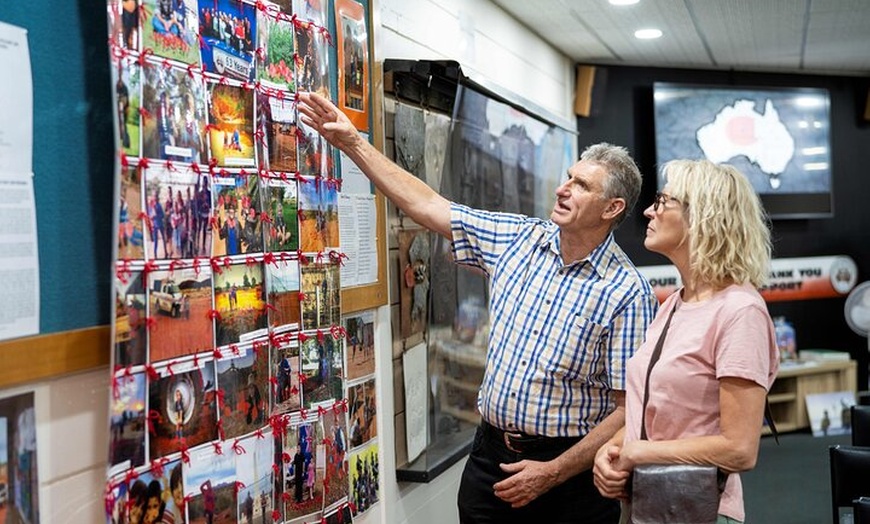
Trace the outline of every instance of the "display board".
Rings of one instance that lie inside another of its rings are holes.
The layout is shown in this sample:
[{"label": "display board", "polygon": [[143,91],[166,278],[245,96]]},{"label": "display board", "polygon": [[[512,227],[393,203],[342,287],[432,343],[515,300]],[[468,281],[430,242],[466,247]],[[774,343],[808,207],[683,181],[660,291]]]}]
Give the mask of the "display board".
[{"label": "display board", "polygon": [[[110,517],[120,522],[135,520],[136,513],[150,511],[152,498],[172,522],[307,522],[342,518],[359,510],[352,484],[377,477],[377,460],[367,455],[374,446],[374,350],[366,351],[365,323],[344,315],[385,301],[382,253],[377,244],[378,198],[365,184],[350,184],[331,146],[298,118],[296,104],[299,91],[317,92],[336,101],[362,131],[371,129],[369,23],[365,5],[348,0],[287,0],[275,3],[234,0],[109,0],[108,7],[117,154],[114,318],[109,467],[105,503]],[[360,425],[352,443],[348,437],[348,411]],[[369,487],[360,499],[369,508],[378,491]],[[341,202],[352,197],[351,213],[342,212]]]}]

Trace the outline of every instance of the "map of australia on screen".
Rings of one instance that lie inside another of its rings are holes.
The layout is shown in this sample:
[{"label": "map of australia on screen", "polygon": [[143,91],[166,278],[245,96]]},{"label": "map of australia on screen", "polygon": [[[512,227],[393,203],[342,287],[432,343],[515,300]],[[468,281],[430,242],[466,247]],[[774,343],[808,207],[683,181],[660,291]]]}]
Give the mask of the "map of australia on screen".
[{"label": "map of australia on screen", "polygon": [[706,158],[716,163],[723,163],[742,155],[763,172],[771,176],[769,180],[772,188],[777,189],[781,182],[779,177],[785,170],[794,155],[795,141],[781,120],[771,100],[765,102],[763,114],[755,110],[756,103],[752,100],[738,100],[732,105],[728,105],[718,112],[712,122],[701,127],[696,134],[698,143]]}]

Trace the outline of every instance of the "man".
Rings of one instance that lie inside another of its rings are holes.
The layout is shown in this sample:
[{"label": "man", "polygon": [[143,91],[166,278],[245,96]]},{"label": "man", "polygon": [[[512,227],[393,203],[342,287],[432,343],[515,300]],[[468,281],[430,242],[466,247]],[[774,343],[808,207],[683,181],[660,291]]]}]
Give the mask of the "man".
[{"label": "man", "polygon": [[452,241],[455,262],[484,270],[490,277],[490,331],[485,374],[477,401],[482,418],[459,489],[459,512],[462,523],[616,523],[620,517],[618,505],[597,495],[590,472],[596,450],[619,428],[624,419],[625,363],[640,344],[658,305],[652,290],[614,241],[612,232],[635,204],[642,184],[639,170],[625,149],[605,144],[590,146],[567,172],[567,179],[556,191],[557,199],[549,221],[512,214],[476,210],[451,202],[387,159],[357,133],[348,119],[329,101],[315,94],[303,93],[299,104],[300,118],[349,156],[385,195],[416,222]]}]

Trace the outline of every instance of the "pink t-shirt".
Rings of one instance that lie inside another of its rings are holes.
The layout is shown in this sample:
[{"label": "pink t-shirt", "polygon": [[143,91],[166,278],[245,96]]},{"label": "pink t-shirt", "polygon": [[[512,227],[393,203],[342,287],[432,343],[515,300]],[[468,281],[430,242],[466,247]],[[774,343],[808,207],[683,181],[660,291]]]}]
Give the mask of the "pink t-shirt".
[{"label": "pink t-shirt", "polygon": [[[650,358],[671,310],[676,306],[659,361],[654,367],[650,379],[650,391],[646,414],[648,440],[669,440],[718,434],[720,417],[719,400],[719,378],[736,377],[752,381],[769,390],[778,369],[778,357],[773,326],[764,301],[751,285],[731,285],[704,302],[682,302],[679,291],[667,298],[649,327],[645,342],[627,364],[626,421],[625,442],[640,439],[644,385]],[[739,474],[730,474],[721,499],[719,513],[740,521],[745,520],[742,490]]]}]

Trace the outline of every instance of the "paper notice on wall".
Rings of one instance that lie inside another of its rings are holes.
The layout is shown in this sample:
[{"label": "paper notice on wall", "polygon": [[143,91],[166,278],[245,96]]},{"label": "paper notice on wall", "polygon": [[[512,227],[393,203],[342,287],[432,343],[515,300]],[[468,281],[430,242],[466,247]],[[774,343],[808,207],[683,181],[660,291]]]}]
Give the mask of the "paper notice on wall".
[{"label": "paper notice on wall", "polygon": [[31,71],[26,29],[0,22],[0,71],[3,71],[3,80],[0,84],[0,171],[27,174],[32,173],[33,100]]},{"label": "paper notice on wall", "polygon": [[377,252],[376,231],[377,221],[375,199],[374,195],[362,194],[349,194],[343,191],[339,195],[339,219],[341,246],[341,252],[347,256],[341,269],[340,279],[342,288],[371,284],[377,281]]},{"label": "paper notice on wall", "polygon": [[0,340],[32,335],[39,333],[39,273],[35,202],[32,174],[5,174],[0,171],[0,293],[7,307],[0,308]]},{"label": "paper notice on wall", "polygon": [[405,395],[406,438],[408,461],[410,462],[416,459],[427,446],[428,424],[428,395],[427,364],[427,348],[425,343],[416,345],[403,354],[404,391]]}]

